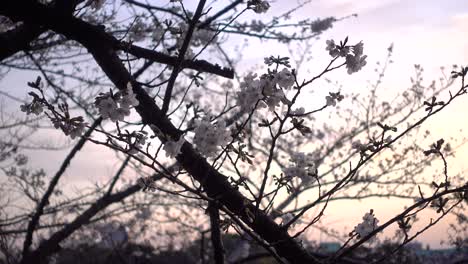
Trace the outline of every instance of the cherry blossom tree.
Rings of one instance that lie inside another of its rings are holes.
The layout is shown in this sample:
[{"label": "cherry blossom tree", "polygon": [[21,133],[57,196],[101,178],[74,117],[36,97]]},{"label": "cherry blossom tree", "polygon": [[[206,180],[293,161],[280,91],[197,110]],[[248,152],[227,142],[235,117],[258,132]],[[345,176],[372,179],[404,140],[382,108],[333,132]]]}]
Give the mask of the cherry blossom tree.
[{"label": "cherry blossom tree", "polygon": [[[467,183],[464,175],[450,171],[449,158],[465,140],[462,136],[450,140],[430,141],[430,131],[421,132],[422,125],[455,101],[462,100],[468,90],[465,81],[468,67],[454,66],[449,73],[444,71],[440,84],[422,82],[423,68],[416,64],[411,88],[391,99],[379,96],[385,72],[392,62],[393,45],[388,47],[386,61],[377,68],[378,78],[364,93],[350,94],[335,85],[319,100],[308,101],[320,81],[327,80],[330,72],[341,71],[353,76],[369,65],[364,40],[349,38],[323,41],[317,37],[335,25],[354,17],[295,20],[294,13],[311,1],[305,1],[270,18],[265,17],[275,3],[263,0],[205,1],[171,1],[102,0],[72,1],[8,0],[0,5],[0,78],[5,79],[17,72],[33,71],[32,77],[16,84],[28,90],[28,101],[1,90],[2,96],[17,106],[22,115],[1,120],[0,163],[3,171],[0,222],[0,249],[8,263],[48,263],[67,248],[88,244],[123,252],[123,247],[131,242],[150,245],[159,251],[170,250],[195,241],[200,242],[200,262],[228,263],[257,258],[272,258],[279,263],[370,263],[388,260],[422,233],[450,215],[458,217],[450,239],[460,247],[466,247],[466,222]],[[363,200],[380,197],[403,198],[410,202],[407,207],[388,220],[379,219],[378,208],[369,208],[345,235],[321,222],[329,205],[344,200]],[[92,145],[114,153],[121,165],[107,182],[96,181],[74,193],[65,185],[64,176],[77,155],[84,155],[84,145]],[[256,69],[244,69],[242,53],[250,47],[238,38],[260,39],[266,45],[284,45],[291,54],[274,54],[257,63]],[[68,152],[53,175],[47,175],[43,169],[28,167],[27,148],[55,150],[67,148]],[[343,246],[331,254],[320,253],[313,243],[312,228],[339,239]],[[323,42],[322,55],[329,60],[318,73],[304,70],[313,42]],[[397,230],[390,247],[382,254],[364,254],[358,250],[379,243],[382,232],[393,227]],[[66,144],[52,146],[33,140],[40,132],[52,137],[67,137]],[[226,235],[236,233],[239,245],[228,248],[223,245]],[[419,219],[426,210],[436,212],[436,218]],[[257,255],[249,252],[253,245],[263,248],[264,253]],[[414,228],[416,221],[423,227]]]}]

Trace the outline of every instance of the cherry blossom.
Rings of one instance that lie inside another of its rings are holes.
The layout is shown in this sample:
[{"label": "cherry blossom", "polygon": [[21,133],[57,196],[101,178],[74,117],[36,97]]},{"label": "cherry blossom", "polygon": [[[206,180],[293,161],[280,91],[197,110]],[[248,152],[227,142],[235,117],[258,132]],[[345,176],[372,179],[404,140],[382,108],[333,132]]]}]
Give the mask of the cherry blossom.
[{"label": "cherry blossom", "polygon": [[104,119],[110,118],[114,111],[115,112],[118,107],[117,108],[117,104],[114,99],[109,96],[109,97],[103,99],[98,102],[96,106],[97,106],[102,117]]},{"label": "cherry blossom", "polygon": [[367,56],[363,54],[363,43],[361,42],[353,46],[346,46],[347,38],[344,42],[339,45],[335,44],[334,40],[327,40],[326,42],[327,46],[326,49],[332,57],[336,58],[338,56],[346,58],[346,64],[348,75],[359,71],[367,64],[366,60]]},{"label": "cherry blossom", "polygon": [[178,139],[180,140],[174,141],[170,140],[165,143],[163,149],[166,153],[166,157],[174,158],[175,157],[180,154],[180,153],[182,146],[185,142],[184,136],[183,138],[182,136]]},{"label": "cherry blossom", "polygon": [[275,81],[280,87],[285,89],[289,89],[294,85],[295,79],[292,73],[286,68],[282,68],[284,69],[275,74]]},{"label": "cherry blossom", "polygon": [[311,153],[306,154],[302,152],[297,152],[292,154],[290,160],[290,165],[286,168],[284,170],[285,175],[292,178],[296,177],[301,178],[302,182],[307,183],[311,181],[313,176],[317,174],[317,170],[314,157]]},{"label": "cherry blossom", "polygon": [[10,29],[14,24],[9,18],[4,16],[0,16],[0,33],[2,33]]},{"label": "cherry blossom", "polygon": [[120,106],[123,108],[129,109],[132,107],[138,106],[139,104],[138,99],[137,101],[136,96],[133,92],[133,88],[130,82],[127,84],[127,88],[126,93],[122,98],[120,101]]},{"label": "cherry blossom", "polygon": [[335,44],[334,40],[327,40],[326,43],[327,45],[326,50],[329,51],[329,55],[333,57],[335,57],[339,55],[339,49],[338,49],[336,44]]},{"label": "cherry blossom", "polygon": [[360,42],[359,43],[353,46],[352,47],[353,52],[354,54],[353,55],[349,54],[346,56],[346,66],[348,69],[348,74],[351,74],[357,72],[363,68],[366,64],[366,60],[367,56],[363,54],[363,44],[364,43]]},{"label": "cherry blossom", "polygon": [[66,136],[70,136],[72,140],[73,139],[77,138],[75,137],[80,137],[84,132],[85,129],[87,125],[88,124],[84,122],[84,120],[82,116],[77,116],[79,117],[68,118],[70,117],[61,117],[51,118],[52,123],[53,123],[55,128],[57,129],[61,129],[64,133]]},{"label": "cherry blossom", "polygon": [[351,74],[357,72],[363,68],[366,64],[367,63],[366,60],[367,56],[366,55],[362,56],[358,56],[348,55],[346,58],[346,66],[348,69],[348,74]]},{"label": "cherry blossom", "polygon": [[326,105],[329,106],[336,106],[337,102],[342,101],[344,98],[344,96],[339,93],[334,93],[330,92],[328,97],[327,95],[326,98]]},{"label": "cherry blossom", "polygon": [[254,12],[259,14],[262,13],[266,13],[270,7],[270,3],[269,5],[268,1],[258,0],[251,0],[246,4],[248,4],[248,8],[249,6]]},{"label": "cherry blossom", "polygon": [[[274,72],[268,75],[266,74],[258,78],[256,74],[250,73],[245,77],[243,82],[240,83],[240,92],[237,92],[237,96],[236,100],[241,109],[242,112],[249,112],[254,109],[257,102],[262,101],[259,105],[261,107],[268,106],[270,111],[274,111],[276,107],[280,106],[280,103],[286,104],[290,104],[290,102],[286,97],[283,90],[280,88],[286,89],[290,89],[293,85],[295,81],[293,74],[285,67],[281,72]],[[265,63],[269,63],[271,59],[269,58],[265,58]]]},{"label": "cherry blossom", "polygon": [[84,129],[86,128],[87,123],[83,122],[80,122],[74,126],[70,128],[69,133],[70,137],[73,139],[77,138],[75,137],[79,137],[84,133]]},{"label": "cherry blossom", "polygon": [[258,101],[263,98],[262,90],[259,82],[254,80],[258,75],[250,73],[245,77],[244,76],[244,81],[240,83],[240,90],[237,94],[236,102],[240,107],[242,112],[249,112],[253,110]]},{"label": "cherry blossom", "polygon": [[23,154],[17,154],[19,155],[15,156],[15,161],[18,166],[20,166],[25,165],[28,161],[28,157]]},{"label": "cherry blossom", "polygon": [[20,106],[21,111],[24,112],[29,115],[30,114],[40,115],[43,111],[43,107],[41,103],[39,101],[35,100],[29,104],[24,104]]},{"label": "cherry blossom", "polygon": [[[129,148],[127,152],[132,155],[137,154],[140,149],[146,144],[147,138],[147,133],[144,131],[135,131],[128,137],[129,143]],[[134,139],[133,141],[132,143],[132,139]]]},{"label": "cherry blossom", "polygon": [[[379,220],[374,216],[373,211],[374,210],[370,210],[370,212],[366,213],[363,217],[363,222],[362,222],[355,227],[354,231],[358,234],[358,238],[360,239],[365,237],[374,231],[378,226],[377,223],[378,225]],[[371,243],[375,241],[376,237],[375,236],[370,239],[367,242]]]},{"label": "cherry blossom", "polygon": [[199,121],[196,129],[195,130],[194,143],[199,151],[204,155],[208,157],[211,157],[215,155],[219,149],[219,147],[225,146],[231,139],[230,131],[226,128],[226,125],[224,121],[219,121],[215,124],[211,124],[211,123],[208,117],[206,117]]},{"label": "cherry blossom", "polygon": [[110,118],[113,122],[119,121],[123,121],[126,116],[130,115],[130,108],[140,105],[133,91],[131,83],[128,83],[127,88],[124,92],[120,92],[114,95],[110,93],[106,93],[102,94],[96,98],[95,104],[99,111],[99,112],[104,119]]}]

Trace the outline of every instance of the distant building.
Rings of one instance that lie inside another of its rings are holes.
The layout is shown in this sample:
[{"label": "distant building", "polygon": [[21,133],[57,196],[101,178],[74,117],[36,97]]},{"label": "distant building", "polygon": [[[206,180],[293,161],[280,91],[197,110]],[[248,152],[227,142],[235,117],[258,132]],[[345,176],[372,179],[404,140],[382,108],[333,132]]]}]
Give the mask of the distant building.
[{"label": "distant building", "polygon": [[339,250],[341,246],[340,243],[336,242],[322,242],[321,244],[320,242],[318,249],[320,253],[333,253]]}]

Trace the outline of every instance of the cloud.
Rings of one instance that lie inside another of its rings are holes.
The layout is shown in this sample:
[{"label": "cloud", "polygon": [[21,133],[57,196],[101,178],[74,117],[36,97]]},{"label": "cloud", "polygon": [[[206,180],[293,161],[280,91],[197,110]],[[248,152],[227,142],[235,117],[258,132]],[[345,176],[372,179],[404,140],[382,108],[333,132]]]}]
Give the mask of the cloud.
[{"label": "cloud", "polygon": [[327,9],[332,9],[339,12],[348,13],[360,13],[358,14],[366,13],[373,10],[382,8],[399,2],[402,0],[381,0],[377,1],[373,0],[363,0],[359,1],[351,0],[320,0],[317,4]]}]

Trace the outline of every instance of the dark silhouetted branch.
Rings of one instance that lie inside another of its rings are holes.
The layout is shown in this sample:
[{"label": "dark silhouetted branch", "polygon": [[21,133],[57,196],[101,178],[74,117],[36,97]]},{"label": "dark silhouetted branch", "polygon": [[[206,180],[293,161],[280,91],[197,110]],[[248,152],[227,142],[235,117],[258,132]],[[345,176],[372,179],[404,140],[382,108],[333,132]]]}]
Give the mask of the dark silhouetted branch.
[{"label": "dark silhouetted branch", "polygon": [[207,209],[210,217],[211,233],[211,241],[213,246],[214,252],[214,259],[216,264],[221,264],[225,263],[225,252],[223,244],[221,231],[220,229],[220,225],[219,210],[214,202],[210,202],[209,205],[208,209]]},{"label": "dark silhouetted branch", "polygon": [[65,159],[57,172],[50,182],[48,187],[37,207],[33,216],[32,216],[28,226],[25,239],[23,244],[23,248],[22,255],[24,260],[29,253],[29,249],[32,243],[33,233],[36,227],[43,212],[45,206],[49,204],[49,199],[53,192],[59,180],[69,165],[71,161],[79,150],[81,150],[87,139],[95,129],[101,122],[103,118],[98,118],[80,139],[70,152]]}]

